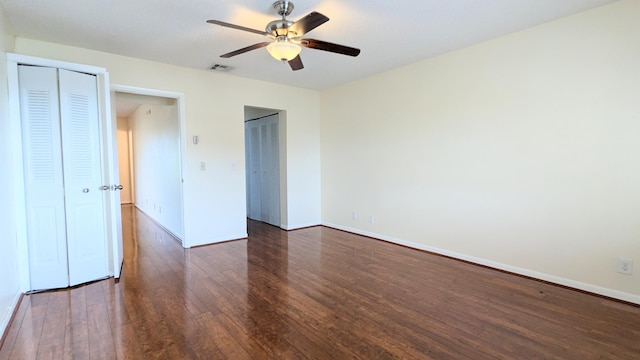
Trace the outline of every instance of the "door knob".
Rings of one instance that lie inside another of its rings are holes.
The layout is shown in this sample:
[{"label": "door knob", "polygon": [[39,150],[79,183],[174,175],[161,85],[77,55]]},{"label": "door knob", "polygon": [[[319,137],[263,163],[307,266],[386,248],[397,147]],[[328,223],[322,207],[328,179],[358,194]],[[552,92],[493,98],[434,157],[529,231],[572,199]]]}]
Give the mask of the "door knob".
[{"label": "door knob", "polygon": [[108,190],[111,188],[107,185],[106,185],[99,187],[99,189],[105,191],[103,190]]},{"label": "door knob", "polygon": [[121,190],[123,189],[123,185],[115,185],[114,188],[114,190]]}]

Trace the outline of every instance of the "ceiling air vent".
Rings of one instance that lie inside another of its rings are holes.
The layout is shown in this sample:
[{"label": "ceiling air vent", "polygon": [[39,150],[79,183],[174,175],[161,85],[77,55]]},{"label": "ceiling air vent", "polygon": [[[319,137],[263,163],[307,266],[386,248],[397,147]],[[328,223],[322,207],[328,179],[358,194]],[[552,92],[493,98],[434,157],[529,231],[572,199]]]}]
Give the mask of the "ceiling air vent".
[{"label": "ceiling air vent", "polygon": [[215,71],[222,72],[226,72],[232,69],[230,66],[218,64],[214,64],[208,69]]}]

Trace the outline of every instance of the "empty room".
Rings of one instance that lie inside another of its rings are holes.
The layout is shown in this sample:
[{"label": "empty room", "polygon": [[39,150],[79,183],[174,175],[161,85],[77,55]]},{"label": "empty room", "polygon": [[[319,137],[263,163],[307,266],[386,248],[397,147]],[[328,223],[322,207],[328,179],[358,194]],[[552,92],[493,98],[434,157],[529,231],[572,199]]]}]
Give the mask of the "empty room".
[{"label": "empty room", "polygon": [[348,0],[129,1],[1,0],[0,7],[0,185],[4,190],[0,203],[0,359],[635,359],[640,355],[640,108],[640,0],[431,0],[407,2]]}]

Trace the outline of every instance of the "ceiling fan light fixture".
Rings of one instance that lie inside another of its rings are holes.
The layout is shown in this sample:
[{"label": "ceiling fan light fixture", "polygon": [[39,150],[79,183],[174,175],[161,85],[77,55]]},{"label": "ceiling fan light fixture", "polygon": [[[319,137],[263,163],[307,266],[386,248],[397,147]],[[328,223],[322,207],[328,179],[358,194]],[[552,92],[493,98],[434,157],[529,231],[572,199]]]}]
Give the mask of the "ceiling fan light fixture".
[{"label": "ceiling fan light fixture", "polygon": [[293,59],[298,56],[301,51],[301,47],[294,43],[290,42],[286,36],[278,37],[275,41],[271,43],[266,47],[271,56],[280,61],[289,61]]},{"label": "ceiling fan light fixture", "polygon": [[279,61],[287,62],[294,72],[305,68],[299,55],[303,47],[311,49],[320,50],[354,57],[359,55],[360,49],[309,38],[302,38],[302,36],[330,20],[323,14],[314,11],[295,22],[286,19],[293,9],[293,3],[288,0],[278,0],[272,6],[282,18],[268,23],[264,31],[254,29],[217,20],[207,20],[207,23],[218,25],[243,31],[265,36],[273,40],[258,43],[221,55],[220,58],[228,58],[265,47],[271,56]]}]

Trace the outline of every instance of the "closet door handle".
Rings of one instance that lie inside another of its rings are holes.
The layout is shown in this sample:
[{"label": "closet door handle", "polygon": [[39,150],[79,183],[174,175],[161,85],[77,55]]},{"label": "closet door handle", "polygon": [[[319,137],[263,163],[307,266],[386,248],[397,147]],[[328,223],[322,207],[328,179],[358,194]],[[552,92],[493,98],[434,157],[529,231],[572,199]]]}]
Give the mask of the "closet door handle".
[{"label": "closet door handle", "polygon": [[121,190],[123,189],[123,185],[115,185],[114,188],[114,190]]},{"label": "closet door handle", "polygon": [[99,187],[99,189],[105,191],[105,190],[109,190],[111,188],[107,185],[106,185]]}]

